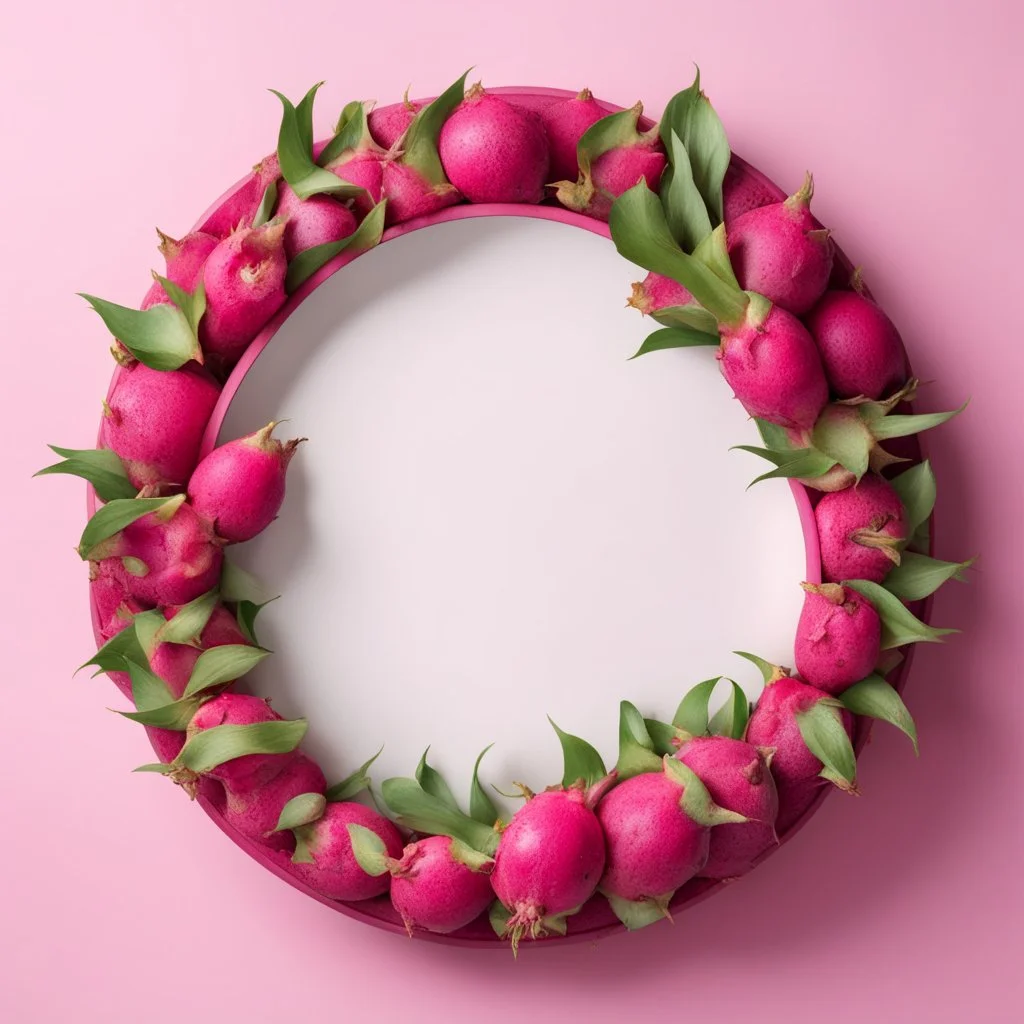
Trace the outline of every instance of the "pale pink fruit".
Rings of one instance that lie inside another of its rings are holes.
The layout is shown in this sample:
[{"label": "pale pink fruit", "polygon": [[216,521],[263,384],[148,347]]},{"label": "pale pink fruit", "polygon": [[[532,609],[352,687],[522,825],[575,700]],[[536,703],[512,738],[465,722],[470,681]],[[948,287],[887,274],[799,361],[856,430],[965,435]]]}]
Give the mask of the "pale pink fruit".
[{"label": "pale pink fruit", "polygon": [[647,315],[657,312],[667,307],[684,306],[695,303],[693,297],[685,287],[672,279],[650,271],[642,282],[633,282],[632,293],[627,301],[628,305]]},{"label": "pale pink fruit", "polygon": [[300,252],[318,245],[338,241],[353,233],[357,226],[355,217],[349,208],[328,195],[315,195],[302,200],[283,180],[279,185],[276,215],[285,218],[284,247],[287,259],[292,260]]},{"label": "pale pink fruit", "polygon": [[292,798],[305,793],[323,793],[326,788],[326,780],[320,767],[305,754],[295,753],[287,762],[280,772],[268,781],[255,787],[247,786],[240,791],[226,785],[226,799],[223,810],[225,821],[240,833],[273,849],[290,851],[294,846],[294,839],[290,831],[277,832],[276,828],[283,808]]},{"label": "pale pink fruit", "polygon": [[277,516],[285,496],[285,478],[288,465],[302,438],[282,442],[270,436],[277,423],[272,422],[260,430],[214,449],[197,467],[188,485],[189,500],[196,512],[212,522],[218,537],[232,543],[248,540],[260,533]]},{"label": "pale pink fruit", "polygon": [[388,160],[383,166],[381,191],[388,204],[385,211],[386,224],[392,225],[437,212],[460,201],[460,194],[451,183],[432,184],[417,169],[398,160]]},{"label": "pale pink fruit", "polygon": [[778,812],[778,793],[763,751],[746,742],[723,736],[693,737],[681,745],[677,757],[699,777],[718,806],[745,816],[749,821],[722,824],[711,829],[708,860],[697,874],[710,878],[734,878],[746,873],[761,854],[777,842],[774,827]]},{"label": "pale pink fruit", "polygon": [[601,801],[597,813],[606,838],[607,860],[601,888],[605,894],[629,901],[663,901],[666,907],[671,895],[703,867],[708,857],[711,828],[688,817],[681,805],[684,788],[665,771],[638,774],[619,784]]},{"label": "pale pink fruit", "polygon": [[273,221],[258,228],[241,228],[222,241],[208,258],[203,271],[207,308],[200,325],[200,341],[208,361],[223,371],[230,369],[256,335],[286,300],[285,283],[287,264],[284,246],[285,223]]},{"label": "pale pink fruit", "polygon": [[391,900],[410,933],[417,928],[440,934],[448,934],[470,924],[493,902],[494,895],[488,874],[471,868],[452,855],[452,840],[444,836],[431,836],[407,845],[399,860],[388,865],[391,872]]},{"label": "pale pink fruit", "polygon": [[546,933],[545,919],[564,915],[574,911],[594,893],[602,875],[605,863],[605,843],[600,823],[588,803],[587,793],[578,788],[545,791],[530,797],[502,833],[491,878],[494,890],[501,902],[513,913],[506,927],[515,946],[524,934],[536,939]]},{"label": "pale pink fruit", "polygon": [[213,211],[200,228],[202,232],[214,235],[222,239],[241,227],[250,226],[267,187],[270,183],[277,180],[280,174],[280,168],[276,153],[267,157],[254,167],[251,173],[219,207]]},{"label": "pale pink fruit", "polygon": [[819,350],[826,377],[833,393],[839,400],[864,396],[873,400],[888,396],[906,382],[907,374],[905,353],[902,340],[895,326],[877,304],[855,291],[832,290],[825,293],[804,320]]},{"label": "pale pink fruit", "polygon": [[100,446],[114,451],[121,459],[131,483],[138,488],[153,487],[163,492],[184,487],[196,465],[202,438],[220,393],[220,387],[210,373],[193,363],[172,372],[154,370],[139,363],[133,363],[119,371],[101,423]]},{"label": "pale pink fruit", "polygon": [[447,177],[466,199],[475,203],[538,203],[543,199],[545,183],[549,180],[549,152],[543,124],[537,116],[516,107],[497,96],[486,92],[478,83],[467,92],[463,101],[446,120],[439,135],[438,151]]},{"label": "pale pink fruit", "polygon": [[421,109],[422,104],[410,101],[407,93],[402,102],[373,110],[368,115],[368,127],[373,140],[384,149],[391,149],[408,129],[415,115]]},{"label": "pale pink fruit", "polygon": [[728,224],[727,237],[729,257],[741,288],[765,296],[774,304],[796,315],[806,313],[823,294],[828,284],[833,262],[833,247],[827,231],[818,228],[810,212],[809,204],[813,191],[813,180],[809,174],[801,190],[782,202],[751,210]]},{"label": "pale pink fruit", "polygon": [[797,628],[795,646],[795,665],[798,672],[808,683],[831,694],[838,694],[851,685],[865,678],[874,670],[880,654],[881,636],[881,620],[875,608],[858,592],[837,583],[816,585],[804,583],[805,597]]},{"label": "pale pink fruit", "polygon": [[737,325],[725,324],[720,325],[721,347],[718,354],[723,375],[748,413],[786,427],[810,429],[828,400],[828,390],[818,353],[810,334],[797,318],[780,307],[767,304],[763,299],[754,296],[749,304],[743,321]]},{"label": "pale pink fruit", "polygon": [[590,90],[585,88],[574,97],[546,106],[539,112],[547,133],[550,155],[550,181],[575,180],[579,174],[577,148],[580,138],[594,123],[609,113],[594,99]]},{"label": "pale pink fruit", "polygon": [[330,899],[351,902],[370,899],[388,891],[391,877],[388,871],[377,877],[368,874],[359,866],[352,849],[352,841],[347,827],[350,823],[360,825],[375,833],[383,842],[390,857],[397,860],[402,856],[403,843],[400,834],[393,823],[369,807],[355,802],[328,803],[322,818],[295,830],[296,836],[308,849],[312,862],[290,862],[288,868],[298,878],[315,891]]},{"label": "pale pink fruit", "polygon": [[[222,725],[244,725],[281,720],[282,716],[273,711],[266,700],[244,694],[229,692],[220,695],[201,705],[194,714],[186,730],[186,740],[206,730]],[[222,783],[229,794],[241,797],[268,783],[279,775],[299,755],[294,752],[277,754],[246,754],[227,761],[206,773]]]},{"label": "pale pink fruit", "polygon": [[100,562],[101,569],[124,588],[125,592],[145,605],[178,605],[187,603],[218,585],[223,559],[222,547],[214,540],[211,524],[198,516],[189,505],[182,503],[143,516],[82,555],[91,561]]},{"label": "pale pink fruit", "polygon": [[[189,233],[178,241],[158,231],[161,240],[158,249],[165,259],[166,267],[164,277],[188,292],[193,292],[200,277],[206,260],[220,240],[215,236],[201,231]],[[154,281],[141,304],[142,309],[171,301],[159,281]]]},{"label": "pale pink fruit", "polygon": [[[749,720],[746,735],[747,742],[761,748],[774,748],[770,769],[780,788],[780,800],[783,786],[824,783],[819,777],[824,765],[808,748],[799,727],[797,715],[806,712],[823,700],[834,700],[831,695],[800,680],[787,676],[775,680],[765,686]],[[852,736],[852,716],[844,709],[839,709],[846,733]]]},{"label": "pale pink fruit", "polygon": [[733,161],[727,169],[723,184],[723,198],[724,220],[728,226],[739,217],[751,210],[779,202],[785,198],[785,194],[769,183],[760,181],[755,175],[741,168]]},{"label": "pale pink fruit", "polygon": [[827,582],[861,579],[881,583],[895,564],[899,564],[901,544],[908,539],[903,507],[897,494],[887,482],[876,474],[866,474],[855,486],[823,496],[814,509],[820,544],[823,578]]}]

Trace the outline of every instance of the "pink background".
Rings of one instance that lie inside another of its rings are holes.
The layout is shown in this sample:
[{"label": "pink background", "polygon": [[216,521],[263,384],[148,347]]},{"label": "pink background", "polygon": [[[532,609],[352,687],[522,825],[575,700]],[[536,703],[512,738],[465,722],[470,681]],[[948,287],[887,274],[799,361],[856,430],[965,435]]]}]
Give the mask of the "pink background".
[{"label": "pink background", "polygon": [[[280,3],[24,5],[0,32],[0,73],[6,85],[2,313],[8,448],[4,511],[8,587],[3,601],[7,726],[0,752],[5,924],[0,932],[0,1018],[16,1022],[225,1021],[400,1014],[428,1020],[535,1020],[714,1014],[714,1020],[1019,1021],[1022,898],[1019,760],[1014,727],[1020,708],[1020,490],[1019,417],[1012,405],[1023,365],[1010,309],[1017,304],[1010,238],[1019,234],[1020,17],[1011,2],[822,4],[808,2],[614,5],[520,1],[514,15],[486,2],[364,8],[309,0],[286,22]],[[920,762],[892,730],[879,729],[862,766],[862,800],[832,799],[798,839],[749,878],[667,926],[594,944],[530,951],[521,958],[407,942],[352,922],[303,897],[250,862],[176,791],[125,771],[147,757],[144,735],[102,709],[113,689],[69,675],[91,643],[83,569],[71,551],[82,525],[82,491],[66,481],[27,481],[46,458],[45,441],[88,447],[110,370],[102,327],[74,291],[117,297],[142,294],[153,255],[153,223],[176,233],[274,143],[279,109],[265,87],[296,95],[323,76],[324,112],[357,95],[391,101],[409,84],[428,94],[475,61],[486,83],[581,87],[623,104],[642,96],[655,115],[672,92],[689,82],[695,59],[737,150],[782,184],[795,186],[808,166],[818,179],[817,208],[902,329],[934,409],[974,396],[968,412],[930,444],[939,481],[940,556],[984,556],[970,587],[949,587],[936,601],[935,622],[963,627],[965,636],[920,652],[907,694],[923,737]]]}]

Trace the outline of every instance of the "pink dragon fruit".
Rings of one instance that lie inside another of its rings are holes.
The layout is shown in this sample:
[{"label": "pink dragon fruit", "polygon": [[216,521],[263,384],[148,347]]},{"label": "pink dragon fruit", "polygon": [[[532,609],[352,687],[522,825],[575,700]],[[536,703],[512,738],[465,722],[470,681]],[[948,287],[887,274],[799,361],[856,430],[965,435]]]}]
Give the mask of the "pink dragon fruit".
[{"label": "pink dragon fruit", "polygon": [[200,231],[223,239],[241,227],[250,226],[257,211],[266,188],[280,177],[280,168],[276,152],[267,157],[255,166],[250,174],[245,180],[206,220],[200,227]]},{"label": "pink dragon fruit", "polygon": [[854,590],[836,583],[814,584],[804,583],[805,598],[797,629],[795,645],[795,663],[798,673],[810,684],[828,693],[837,694],[870,674],[878,662],[881,646],[881,621],[877,612],[867,599]]},{"label": "pink dragon fruit", "polygon": [[604,790],[600,787],[587,791],[580,787],[549,790],[529,797],[503,832],[498,846],[491,880],[494,890],[502,904],[512,912],[504,928],[516,950],[521,937],[540,938],[567,916],[575,912],[596,890],[605,866],[605,844],[602,828],[591,806]]},{"label": "pink dragon fruit", "polygon": [[210,524],[199,517],[190,506],[184,503],[184,494],[168,500],[161,509],[148,513],[88,550],[81,552],[83,558],[100,564],[100,570],[106,574],[129,595],[145,605],[178,605],[187,603],[217,586],[223,561],[222,547],[215,542]]},{"label": "pink dragon fruit", "polygon": [[743,321],[736,325],[720,324],[721,347],[718,356],[723,375],[748,413],[786,427],[811,429],[828,399],[828,390],[818,353],[812,338],[800,321],[780,307],[771,305],[759,296],[753,295]]},{"label": "pink dragon fruit", "polygon": [[199,328],[200,340],[208,363],[225,372],[231,368],[264,325],[284,303],[287,262],[284,245],[285,223],[272,221],[258,228],[241,228],[222,241],[208,258],[203,271],[207,308]]},{"label": "pink dragon fruit", "polygon": [[775,751],[757,748],[749,743],[725,736],[691,738],[680,745],[677,757],[695,772],[706,787],[715,805],[746,817],[746,822],[723,823],[711,830],[708,859],[698,873],[703,877],[721,879],[734,878],[746,873],[761,854],[777,842],[774,827],[778,812],[778,794],[769,767]]},{"label": "pink dragon fruit", "polygon": [[220,393],[219,385],[208,371],[194,364],[170,371],[153,370],[140,363],[133,363],[119,371],[111,396],[105,406],[100,432],[100,446],[112,450],[120,457],[130,481],[138,488],[153,488],[162,493],[184,487],[196,466],[201,440]]},{"label": "pink dragon fruit", "polygon": [[[216,236],[200,231],[189,233],[180,240],[173,239],[158,230],[160,241],[159,250],[166,263],[165,277],[186,291],[193,292],[201,276],[205,261],[216,246],[219,240]],[[171,301],[159,281],[154,281],[141,304],[142,309]]]},{"label": "pink dragon fruit", "polygon": [[304,439],[294,439],[283,443],[271,436],[277,424],[273,421],[260,430],[216,448],[197,467],[188,485],[189,500],[197,513],[213,523],[217,536],[230,543],[245,541],[257,535],[276,518],[284,499],[286,469],[297,447]]},{"label": "pink dragon fruit", "polygon": [[467,92],[463,101],[444,122],[438,141],[438,152],[447,177],[465,198],[474,203],[539,203],[544,197],[544,186],[548,177],[549,159],[547,140],[542,122],[535,116],[486,91],[477,83]]},{"label": "pink dragon fruit", "polygon": [[872,399],[887,397],[902,386],[907,380],[906,358],[901,337],[892,322],[874,302],[856,291],[831,290],[825,293],[804,320],[818,348],[832,393],[839,399],[850,399],[862,396]]},{"label": "pink dragon fruit", "polygon": [[656,127],[642,133],[637,128],[643,105],[638,103],[630,110],[611,115],[594,124],[581,139],[580,172],[579,179],[555,182],[556,196],[563,205],[570,209],[601,220],[607,220],[614,200],[636,184],[642,177],[650,189],[656,191],[668,161]]},{"label": "pink dragon fruit", "polygon": [[900,550],[907,537],[903,506],[893,488],[877,474],[867,474],[853,487],[824,495],[814,509],[820,542],[823,576],[826,582],[860,579],[881,583],[894,565],[900,564]]},{"label": "pink dragon fruit", "polygon": [[338,241],[353,233],[357,226],[355,217],[349,208],[328,195],[315,195],[303,200],[283,181],[279,187],[276,214],[285,219],[284,248],[286,257],[290,261],[300,252],[318,245]]},{"label": "pink dragon fruit", "polygon": [[743,289],[761,294],[778,306],[798,316],[808,311],[823,294],[828,283],[833,264],[833,247],[826,230],[818,229],[809,208],[813,190],[813,181],[809,173],[801,189],[783,202],[753,209],[728,224],[728,253],[739,284]]},{"label": "pink dragon fruit", "polygon": [[369,807],[356,802],[335,802],[327,804],[322,816],[313,822],[294,829],[297,845],[289,870],[309,887],[327,898],[348,902],[371,899],[388,891],[391,879],[388,871],[376,876],[368,874],[357,862],[348,825],[359,825],[373,832],[384,844],[387,855],[397,861],[402,857],[403,844],[400,834],[393,823]]},{"label": "pink dragon fruit", "polygon": [[577,154],[577,147],[582,136],[592,125],[607,115],[607,111],[595,100],[589,89],[585,88],[574,97],[547,106],[539,112],[548,136],[551,163],[550,176],[553,181],[576,180],[580,171]]},{"label": "pink dragon fruit", "polygon": [[373,110],[368,115],[368,128],[373,140],[386,150],[393,147],[409,128],[416,113],[422,108],[422,104],[410,101],[407,90],[402,102]]},{"label": "pink dragon fruit", "polygon": [[724,218],[727,227],[744,214],[752,210],[782,201],[785,197],[783,192],[767,182],[762,182],[753,174],[740,168],[734,160],[727,169],[723,183],[723,196]]},{"label": "pink dragon fruit", "polygon": [[632,293],[627,301],[628,305],[638,310],[646,316],[668,307],[691,305],[695,301],[689,291],[682,285],[668,277],[650,271],[642,282],[633,282]]}]

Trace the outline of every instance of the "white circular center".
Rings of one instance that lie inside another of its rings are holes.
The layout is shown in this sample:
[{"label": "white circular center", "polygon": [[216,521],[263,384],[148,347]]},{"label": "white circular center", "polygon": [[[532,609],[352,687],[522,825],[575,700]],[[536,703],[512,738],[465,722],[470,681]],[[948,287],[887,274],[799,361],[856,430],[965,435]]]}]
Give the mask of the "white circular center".
[{"label": "white circular center", "polygon": [[478,751],[494,741],[481,776],[505,789],[514,778],[537,788],[559,781],[562,755],[546,716],[596,745],[610,766],[616,758],[618,701],[629,698],[646,716],[670,719],[681,696],[694,683],[715,675],[733,676],[753,698],[761,686],[755,669],[729,652],[741,648],[787,663],[801,599],[805,552],[797,514],[788,486],[775,480],[745,491],[760,461],[729,446],[757,442],[755,429],[723,380],[711,347],[659,352],[626,362],[656,323],[624,307],[630,281],[641,275],[603,238],[548,221],[490,217],[444,224],[387,242],[327,281],[297,309],[257,361],[230,407],[220,440],[250,432],[271,419],[289,417],[279,436],[308,436],[289,469],[288,497],[278,523],[231,555],[283,597],[263,611],[259,639],[276,652],[248,681],[283,714],[310,718],[308,746],[333,783],[385,744],[373,776],[411,775],[424,748],[462,796]]}]

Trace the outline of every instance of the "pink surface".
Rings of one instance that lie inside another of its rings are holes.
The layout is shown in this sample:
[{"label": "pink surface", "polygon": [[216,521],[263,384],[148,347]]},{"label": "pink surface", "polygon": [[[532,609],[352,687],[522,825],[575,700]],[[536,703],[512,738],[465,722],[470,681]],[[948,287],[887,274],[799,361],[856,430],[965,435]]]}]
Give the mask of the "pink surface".
[{"label": "pink surface", "polygon": [[[500,25],[491,6],[434,4],[422,16],[393,10],[385,33],[329,4],[306,4],[302,48],[274,35],[281,8],[258,3],[183,6],[173,16],[132,3],[21,9],[6,21],[0,58],[10,97],[2,312],[7,362],[3,386],[10,431],[19,437],[8,478],[7,636],[8,736],[1,748],[7,887],[0,973],[0,1017],[20,1021],[252,1020],[379,1011],[381,990],[425,1019],[518,1019],[525,996],[534,1020],[618,1018],[635,1010],[637,994],[720,1020],[1019,1020],[1020,984],[1012,950],[1021,944],[1020,830],[1013,727],[1022,702],[1017,670],[1020,467],[1012,398],[1022,359],[996,297],[1015,295],[1010,240],[1015,196],[1019,16],[1009,3],[838,6],[792,2],[687,6],[652,0],[634,20],[616,22],[617,7],[591,4],[588,15],[525,1]],[[802,837],[744,881],[687,913],[676,927],[509,959],[405,942],[345,920],[289,889],[244,857],[169,787],[124,771],[147,757],[143,733],[98,710],[110,688],[68,676],[90,645],[83,573],[69,552],[81,528],[81,507],[63,482],[25,479],[46,457],[43,441],[87,447],[108,373],[102,325],[72,293],[80,288],[127,301],[145,291],[154,224],[180,232],[201,204],[273,144],[278,111],[267,84],[293,94],[325,76],[324,112],[357,94],[395,98],[408,82],[428,94],[475,59],[487,80],[584,84],[624,103],[641,94],[652,113],[688,78],[695,58],[736,148],[782,184],[797,184],[806,163],[817,174],[817,208],[903,331],[935,409],[975,396],[970,411],[929,445],[940,481],[941,556],[983,555],[972,584],[939,595],[934,620],[963,627],[967,636],[919,653],[908,695],[923,737],[919,763],[899,736],[879,728],[863,765],[863,800],[829,800]],[[438,25],[448,41],[421,42]]]}]

